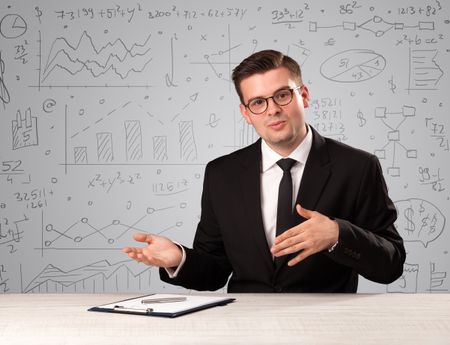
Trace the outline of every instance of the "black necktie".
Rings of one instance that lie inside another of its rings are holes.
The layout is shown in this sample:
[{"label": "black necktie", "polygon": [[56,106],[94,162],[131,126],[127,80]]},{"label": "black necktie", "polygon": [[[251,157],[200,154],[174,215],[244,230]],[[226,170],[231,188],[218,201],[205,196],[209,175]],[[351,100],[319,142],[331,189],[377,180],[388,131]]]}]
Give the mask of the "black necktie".
[{"label": "black necktie", "polygon": [[291,227],[291,221],[293,208],[292,205],[292,196],[293,188],[291,175],[290,170],[292,166],[297,162],[289,157],[285,159],[280,159],[277,163],[283,171],[283,175],[279,185],[278,202],[277,212],[276,233],[276,237],[282,233],[286,230]]}]

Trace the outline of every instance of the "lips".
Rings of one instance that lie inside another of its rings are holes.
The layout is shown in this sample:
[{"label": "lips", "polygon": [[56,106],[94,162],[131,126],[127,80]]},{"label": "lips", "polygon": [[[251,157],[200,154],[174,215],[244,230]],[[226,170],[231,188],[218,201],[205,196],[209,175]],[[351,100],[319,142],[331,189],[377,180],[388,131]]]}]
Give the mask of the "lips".
[{"label": "lips", "polygon": [[273,122],[268,124],[268,128],[269,127],[276,130],[283,128],[285,123],[287,122],[285,121],[275,121]]}]

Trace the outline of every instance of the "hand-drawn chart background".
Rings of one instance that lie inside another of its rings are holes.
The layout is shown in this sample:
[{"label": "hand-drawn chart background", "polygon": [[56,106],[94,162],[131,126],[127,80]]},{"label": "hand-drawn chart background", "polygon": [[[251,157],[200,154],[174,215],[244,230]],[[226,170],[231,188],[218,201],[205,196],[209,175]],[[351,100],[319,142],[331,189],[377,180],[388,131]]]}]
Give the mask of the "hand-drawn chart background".
[{"label": "hand-drawn chart background", "polygon": [[0,10],[0,167],[0,292],[122,292],[177,291],[175,287],[160,283],[157,269],[132,263],[119,249],[132,243],[132,233],[142,231],[162,234],[190,246],[200,212],[199,203],[205,164],[212,159],[254,142],[258,135],[242,120],[230,74],[235,65],[254,51],[273,47],[290,55],[302,64],[305,81],[313,96],[306,120],[322,134],[377,154],[399,213],[397,228],[404,238],[408,254],[403,277],[387,287],[362,280],[359,291],[415,292],[449,291],[450,254],[448,218],[450,209],[449,140],[450,5],[442,0],[362,1],[262,1],[249,5],[241,1],[175,1],[129,2],[91,1],[63,2],[41,0],[33,3],[1,1]]}]

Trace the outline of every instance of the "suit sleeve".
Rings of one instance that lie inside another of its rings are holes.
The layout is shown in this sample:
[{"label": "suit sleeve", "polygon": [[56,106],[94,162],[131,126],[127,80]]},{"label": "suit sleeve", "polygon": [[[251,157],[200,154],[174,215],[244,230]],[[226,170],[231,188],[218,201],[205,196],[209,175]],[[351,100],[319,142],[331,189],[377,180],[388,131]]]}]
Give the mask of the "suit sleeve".
[{"label": "suit sleeve", "polygon": [[[201,203],[201,217],[196,232],[192,249],[184,247],[186,254],[186,260],[183,266],[180,270],[176,278],[171,279],[165,270],[160,269],[160,276],[163,281],[190,289],[200,290],[198,291],[208,290],[213,291],[221,288],[226,284],[231,273],[231,268],[226,255],[222,238],[221,230],[214,212],[213,198],[214,196],[214,183],[220,183],[220,181],[213,182],[211,175],[211,162],[206,166]],[[220,195],[215,197],[221,198]]]},{"label": "suit sleeve", "polygon": [[401,276],[406,255],[402,239],[395,228],[394,223],[397,217],[397,210],[389,197],[387,188],[378,159],[373,154],[367,163],[359,183],[358,194],[355,201],[353,221],[336,218],[339,228],[339,243],[330,255],[332,259],[339,263],[353,268],[357,273],[370,280],[378,283],[389,284]]}]

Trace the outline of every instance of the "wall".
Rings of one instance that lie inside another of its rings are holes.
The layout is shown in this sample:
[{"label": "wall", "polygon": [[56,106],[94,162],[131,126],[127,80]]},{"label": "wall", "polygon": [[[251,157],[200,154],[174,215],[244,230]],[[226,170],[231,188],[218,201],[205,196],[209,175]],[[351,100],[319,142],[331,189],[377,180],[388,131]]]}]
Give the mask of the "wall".
[{"label": "wall", "polygon": [[164,235],[190,246],[200,213],[199,205],[204,167],[209,160],[252,143],[258,136],[242,119],[229,73],[245,57],[258,50],[273,48],[287,53],[300,63],[312,97],[306,120],[322,134],[377,154],[399,213],[397,228],[404,238],[408,254],[403,277],[387,287],[362,280],[359,292],[440,292],[449,290],[449,163],[449,64],[450,5],[443,0],[361,1],[226,1],[81,1],[73,2],[39,0],[32,2],[0,1],[0,292],[147,292],[179,290],[160,282],[156,269],[130,262],[120,249],[133,243],[132,234],[138,230]]}]

